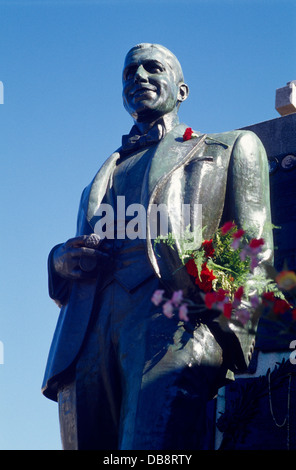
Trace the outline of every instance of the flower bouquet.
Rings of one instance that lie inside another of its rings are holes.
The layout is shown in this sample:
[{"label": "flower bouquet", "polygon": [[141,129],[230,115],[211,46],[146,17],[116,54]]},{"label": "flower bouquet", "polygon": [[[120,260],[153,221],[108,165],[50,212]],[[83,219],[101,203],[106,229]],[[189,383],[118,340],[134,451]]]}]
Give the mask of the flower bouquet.
[{"label": "flower bouquet", "polygon": [[159,290],[155,292],[151,300],[156,305],[162,305],[163,314],[170,318],[175,318],[179,321],[188,322],[198,322],[202,318],[206,318],[210,311],[223,316],[228,320],[235,322],[248,329],[252,329],[252,321],[256,320],[268,303],[268,306],[273,308],[273,314],[277,315],[291,309],[296,319],[296,310],[285,298],[276,279],[268,278],[265,273],[256,273],[256,269],[260,262],[260,254],[264,245],[264,239],[248,238],[245,232],[230,221],[217,230],[211,239],[202,241],[201,247],[197,250],[186,250],[181,256],[181,260],[196,287],[199,291],[202,302],[197,304],[188,299],[184,299],[182,290],[176,291],[170,299],[164,296],[164,290]]}]

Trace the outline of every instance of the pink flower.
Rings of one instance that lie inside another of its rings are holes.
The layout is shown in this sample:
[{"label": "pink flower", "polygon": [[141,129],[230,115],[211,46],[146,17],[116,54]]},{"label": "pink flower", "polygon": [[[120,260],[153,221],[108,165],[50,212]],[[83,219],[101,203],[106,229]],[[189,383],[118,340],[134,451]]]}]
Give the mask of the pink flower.
[{"label": "pink flower", "polygon": [[152,303],[157,306],[163,301],[163,298],[164,290],[156,290],[153,295],[151,299]]},{"label": "pink flower", "polygon": [[231,245],[231,247],[235,250],[239,248],[240,242],[241,239],[245,232],[244,230],[240,229],[232,235],[233,239],[234,239]]},{"label": "pink flower", "polygon": [[255,256],[251,256],[251,263],[250,268],[252,272],[256,267],[257,267],[259,263],[259,259]]},{"label": "pink flower", "polygon": [[173,306],[171,301],[167,301],[163,306],[163,313],[167,318],[171,319],[173,316]]},{"label": "pink flower", "polygon": [[235,312],[237,320],[238,319],[244,326],[247,323],[250,318],[250,311],[249,313],[248,309],[240,309]]},{"label": "pink flower", "polygon": [[188,311],[187,306],[186,304],[182,304],[179,309],[179,319],[182,321],[187,321],[189,320],[188,315]]},{"label": "pink flower", "polygon": [[249,255],[249,250],[247,248],[243,248],[240,253],[241,254],[239,254],[242,261],[245,261],[247,256]]},{"label": "pink flower", "polygon": [[239,238],[235,238],[232,243],[231,246],[234,250],[237,250],[239,248],[240,244],[240,240]]},{"label": "pink flower", "polygon": [[171,301],[176,307],[179,306],[183,299],[183,291],[181,290],[177,291],[175,291],[172,296]]},{"label": "pink flower", "polygon": [[240,305],[244,291],[244,290],[243,286],[240,286],[234,294],[233,308],[237,308]]},{"label": "pink flower", "polygon": [[253,308],[257,308],[260,304],[260,301],[258,296],[256,295],[255,295],[251,297],[250,300],[251,305]]},{"label": "pink flower", "polygon": [[254,243],[255,244],[249,245],[243,248],[240,253],[240,257],[242,261],[245,261],[247,257],[249,257],[251,262],[250,267],[251,271],[252,271],[257,267],[259,263],[259,259],[257,257],[258,254],[261,250],[261,243],[257,245],[258,244]]}]

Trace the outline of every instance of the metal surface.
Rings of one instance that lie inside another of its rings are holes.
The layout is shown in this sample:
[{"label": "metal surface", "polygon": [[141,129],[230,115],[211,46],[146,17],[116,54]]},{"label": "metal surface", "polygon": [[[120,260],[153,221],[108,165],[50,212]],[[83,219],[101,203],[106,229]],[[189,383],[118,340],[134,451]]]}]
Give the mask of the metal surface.
[{"label": "metal surface", "polygon": [[[149,449],[182,449],[203,448],[204,424],[206,403],[226,380],[230,372],[246,368],[253,339],[241,330],[232,328],[217,319],[202,324],[190,333],[163,316],[150,300],[155,288],[162,286],[169,292],[179,288],[193,298],[199,295],[185,270],[180,269],[179,253],[164,244],[157,255],[149,233],[152,204],[165,204],[168,212],[169,230],[173,233],[180,228],[177,222],[182,204],[202,204],[202,220],[208,238],[224,221],[235,220],[238,225],[251,230],[252,236],[265,237],[266,247],[261,261],[270,261],[272,257],[272,236],[270,226],[268,167],[265,151],[259,139],[250,132],[236,131],[214,135],[198,134],[198,138],[183,142],[182,138],[186,125],[179,124],[177,113],[180,104],[189,94],[176,58],[162,46],[144,44],[133,49],[127,54],[123,76],[124,105],[134,119],[139,135],[146,135],[155,125],[161,128],[160,142],[134,148],[130,156],[119,149],[107,160],[82,195],[75,238],[53,249],[49,258],[49,278],[50,294],[62,307],[50,352],[43,385],[43,393],[54,401],[67,384],[68,376],[75,385],[74,405],[71,409],[77,424],[76,448]],[[86,247],[87,236],[97,231],[100,203],[112,203],[117,196],[126,196],[146,208],[148,235],[145,240],[126,240],[102,241],[96,249]],[[78,268],[81,255],[95,259],[97,268],[88,273]],[[73,423],[61,405],[61,424],[64,446],[68,447],[67,422]]]}]

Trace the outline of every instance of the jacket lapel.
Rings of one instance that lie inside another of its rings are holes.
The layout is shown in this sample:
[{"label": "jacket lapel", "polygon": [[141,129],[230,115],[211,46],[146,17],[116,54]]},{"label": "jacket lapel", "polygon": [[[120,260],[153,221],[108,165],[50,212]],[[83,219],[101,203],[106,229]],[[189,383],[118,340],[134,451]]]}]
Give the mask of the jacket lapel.
[{"label": "jacket lapel", "polygon": [[[156,149],[149,168],[146,174],[147,176],[144,180],[142,190],[142,201],[146,207],[148,202],[156,188],[169,177],[174,170],[191,158],[192,153],[196,153],[197,147],[200,146],[207,136],[199,134],[197,138],[193,138],[187,141],[183,141],[183,134],[187,126],[184,124],[179,124],[161,140]],[[117,160],[120,158],[120,148],[106,160],[106,161],[98,172],[90,185],[87,212],[87,219],[93,229],[97,220],[96,214],[104,196],[116,165]],[[198,155],[194,157],[199,159]]]},{"label": "jacket lapel", "polygon": [[97,220],[95,216],[98,209],[106,192],[109,182],[115,168],[117,160],[120,158],[120,154],[117,150],[108,158],[96,175],[91,184],[90,188],[87,211],[87,219],[91,226],[94,227]]},{"label": "jacket lapel", "polygon": [[187,126],[180,124],[169,133],[165,137],[159,144],[151,163],[148,180],[148,197],[150,198],[157,187],[165,180],[170,177],[172,172],[191,158],[192,153],[196,153],[197,147],[201,145],[206,138],[206,134],[197,134],[198,138],[193,138],[187,141],[183,141],[183,134]]}]

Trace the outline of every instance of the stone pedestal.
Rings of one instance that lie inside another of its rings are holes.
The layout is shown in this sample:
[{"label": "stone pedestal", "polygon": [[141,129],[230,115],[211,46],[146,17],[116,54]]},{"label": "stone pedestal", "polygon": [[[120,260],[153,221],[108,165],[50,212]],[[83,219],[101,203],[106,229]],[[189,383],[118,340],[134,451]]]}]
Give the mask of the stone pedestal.
[{"label": "stone pedestal", "polygon": [[[296,366],[289,360],[292,352],[290,348],[291,341],[296,339],[296,327],[288,332],[286,322],[272,322],[263,318],[259,323],[255,352],[247,374],[237,377],[234,383],[219,390],[215,414],[216,424],[214,448],[235,449],[258,449],[262,450],[281,449],[296,449]],[[287,114],[296,111],[295,81],[277,92],[277,109],[283,117],[252,125],[245,128],[254,132],[262,141],[267,153],[269,163],[272,221],[278,228],[274,228],[274,240],[275,248],[274,265],[278,272],[284,269],[296,271],[296,114]],[[269,384],[269,372],[271,380]]]},{"label": "stone pedestal", "polygon": [[282,116],[288,115],[296,112],[296,80],[288,82],[286,86],[276,90],[276,98],[275,107],[278,112]]}]

